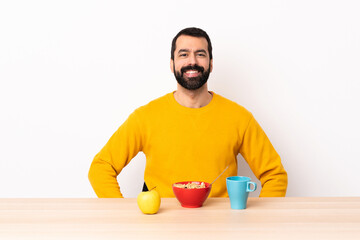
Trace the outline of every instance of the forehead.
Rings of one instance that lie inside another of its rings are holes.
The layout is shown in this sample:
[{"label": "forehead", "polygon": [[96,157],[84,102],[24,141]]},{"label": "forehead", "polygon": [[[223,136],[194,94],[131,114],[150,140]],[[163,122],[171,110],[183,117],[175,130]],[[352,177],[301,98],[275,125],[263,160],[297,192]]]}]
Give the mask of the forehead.
[{"label": "forehead", "polygon": [[176,47],[175,51],[177,51],[181,49],[198,50],[202,49],[206,50],[207,53],[208,51],[208,45],[207,40],[203,37],[196,37],[184,35],[180,35],[176,41]]}]

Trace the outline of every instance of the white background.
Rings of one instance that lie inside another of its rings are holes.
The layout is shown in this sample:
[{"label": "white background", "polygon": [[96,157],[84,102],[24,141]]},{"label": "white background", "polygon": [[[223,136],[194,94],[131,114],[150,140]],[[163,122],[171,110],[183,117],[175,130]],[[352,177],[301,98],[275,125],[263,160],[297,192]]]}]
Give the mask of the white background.
[{"label": "white background", "polygon": [[[9,1],[0,1],[0,197],[96,197],[87,179],[88,169],[94,156],[135,108],[176,89],[176,82],[169,68],[171,39],[183,28],[193,26],[203,28],[210,35],[213,44],[214,69],[209,81],[209,89],[242,105],[252,112],[265,131],[280,155],[289,176],[288,196],[360,196],[360,154],[359,97],[360,87],[360,3],[356,1],[322,1],[318,0],[298,1],[192,1],[41,1]],[[125,197],[134,197],[142,190],[145,156],[140,152],[118,178]],[[239,174],[254,177],[243,159],[239,155]]]}]

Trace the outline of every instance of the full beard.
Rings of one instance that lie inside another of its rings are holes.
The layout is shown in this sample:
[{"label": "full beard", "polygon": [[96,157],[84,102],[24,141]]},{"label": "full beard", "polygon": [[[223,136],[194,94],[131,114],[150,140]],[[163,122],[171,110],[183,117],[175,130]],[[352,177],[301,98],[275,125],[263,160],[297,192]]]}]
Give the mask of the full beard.
[{"label": "full beard", "polygon": [[[174,74],[177,81],[180,85],[186,89],[191,90],[196,90],[202,87],[207,81],[209,77],[210,73],[210,65],[207,71],[204,71],[204,68],[197,65],[193,65],[195,66],[188,66],[181,68],[181,72],[175,71],[175,66],[174,69]],[[184,77],[184,72],[188,71],[186,70],[194,70],[199,71],[200,75],[196,77]]]}]

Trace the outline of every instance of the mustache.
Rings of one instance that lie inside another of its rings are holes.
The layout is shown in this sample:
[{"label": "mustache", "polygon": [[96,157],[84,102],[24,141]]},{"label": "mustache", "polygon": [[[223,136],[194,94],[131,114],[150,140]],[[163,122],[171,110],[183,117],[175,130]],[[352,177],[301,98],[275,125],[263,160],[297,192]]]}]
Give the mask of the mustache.
[{"label": "mustache", "polygon": [[204,72],[204,68],[195,64],[196,65],[192,65],[186,66],[182,68],[181,67],[181,72],[182,74],[187,71],[190,70],[195,70],[202,73]]}]

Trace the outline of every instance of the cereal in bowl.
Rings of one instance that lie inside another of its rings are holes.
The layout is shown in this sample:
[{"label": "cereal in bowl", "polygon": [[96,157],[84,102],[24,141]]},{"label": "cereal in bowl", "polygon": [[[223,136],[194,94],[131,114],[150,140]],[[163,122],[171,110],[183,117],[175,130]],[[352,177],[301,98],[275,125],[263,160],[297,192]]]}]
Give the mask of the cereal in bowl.
[{"label": "cereal in bowl", "polygon": [[190,182],[186,184],[174,184],[174,187],[189,189],[193,189],[206,188],[205,184],[206,183],[202,182],[200,184],[197,182],[191,182],[190,184]]}]

